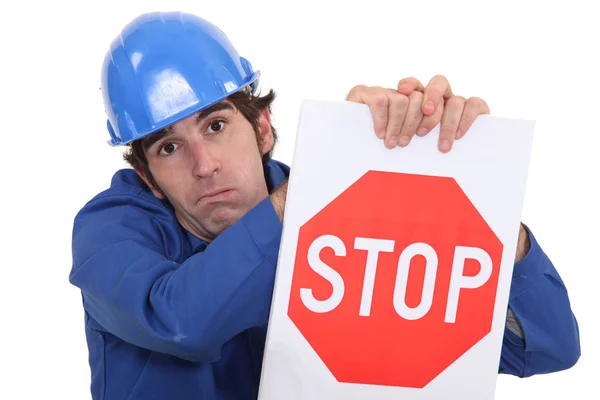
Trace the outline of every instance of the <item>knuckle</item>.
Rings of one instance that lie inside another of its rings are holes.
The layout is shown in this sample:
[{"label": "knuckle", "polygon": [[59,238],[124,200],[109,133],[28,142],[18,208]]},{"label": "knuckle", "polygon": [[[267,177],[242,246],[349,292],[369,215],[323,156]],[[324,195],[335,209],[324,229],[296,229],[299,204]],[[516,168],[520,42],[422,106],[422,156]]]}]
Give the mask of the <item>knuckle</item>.
[{"label": "knuckle", "polygon": [[465,104],[466,103],[466,99],[464,97],[460,96],[453,96],[448,99],[448,104],[453,105],[460,106]]},{"label": "knuckle", "polygon": [[457,127],[453,125],[451,125],[445,124],[447,125],[443,125],[441,128],[440,134],[444,136],[450,137],[454,137],[456,135],[457,131]]},{"label": "knuckle", "polygon": [[399,85],[406,84],[411,85],[415,85],[416,81],[416,78],[412,77],[408,77],[399,81]]},{"label": "knuckle", "polygon": [[433,87],[429,89],[429,97],[432,98],[440,98],[442,95],[441,91],[437,88],[435,87]]},{"label": "knuckle", "polygon": [[434,76],[432,80],[440,81],[441,82],[448,85],[449,82],[448,81],[447,77],[441,74],[438,74]]},{"label": "knuckle", "polygon": [[438,123],[438,122],[440,122],[433,118],[424,118],[421,122],[420,126],[425,129],[430,130],[434,128]]},{"label": "knuckle", "polygon": [[409,98],[406,96],[399,93],[397,93],[392,96],[392,100],[389,107],[396,111],[402,111],[408,107],[409,103]]},{"label": "knuckle", "polygon": [[411,101],[416,101],[420,103],[422,100],[424,96],[424,95],[422,92],[418,91],[414,91],[410,94],[409,99]]},{"label": "knuckle", "polygon": [[388,124],[389,131],[391,136],[396,136],[399,134],[402,127],[403,126],[402,121],[395,119]]},{"label": "knuckle", "polygon": [[388,125],[390,132],[397,134],[399,134],[400,130],[404,127],[405,121],[401,118],[399,118],[395,117],[397,118],[392,118],[388,121]]},{"label": "knuckle", "polygon": [[410,120],[405,121],[404,126],[403,124],[402,134],[405,135],[411,135],[415,133],[419,125],[418,120],[414,119],[410,119]]},{"label": "knuckle", "polygon": [[384,107],[388,106],[389,100],[388,101],[388,96],[384,93],[378,93],[374,95],[373,100],[373,104],[377,107]]},{"label": "knuckle", "polygon": [[470,126],[474,121],[472,117],[468,116],[467,116],[463,114],[460,119],[460,126]]},{"label": "knuckle", "polygon": [[416,114],[418,115],[411,116],[411,117],[407,122],[407,126],[415,130],[422,124],[423,116],[422,114]]},{"label": "knuckle", "polygon": [[361,92],[364,91],[365,86],[363,85],[357,85],[353,87],[352,87],[348,94],[348,98],[355,96],[356,94]]},{"label": "knuckle", "polygon": [[467,104],[471,107],[478,109],[480,109],[483,105],[483,101],[481,98],[477,97],[472,97],[467,100]]}]

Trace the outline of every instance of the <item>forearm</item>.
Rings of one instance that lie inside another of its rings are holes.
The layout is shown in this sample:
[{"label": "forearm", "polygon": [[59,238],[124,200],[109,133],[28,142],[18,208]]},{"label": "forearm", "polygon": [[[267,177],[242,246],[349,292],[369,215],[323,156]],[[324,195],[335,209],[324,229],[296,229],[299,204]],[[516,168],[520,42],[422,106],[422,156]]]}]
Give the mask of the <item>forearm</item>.
[{"label": "forearm", "polygon": [[580,355],[580,349],[578,325],[571,308],[567,290],[555,267],[526,227],[522,227],[528,235],[529,249],[521,259],[515,263],[509,301],[509,307],[520,330],[507,325],[502,353],[500,371],[519,376],[528,376],[567,369],[576,363]]},{"label": "forearm", "polygon": [[[205,250],[178,264],[163,255],[154,244],[156,240],[144,237],[134,230],[120,234],[129,238],[107,246],[99,245],[90,258],[82,259],[71,275],[71,282],[83,291],[85,309],[105,330],[126,341],[141,347],[173,355],[192,361],[211,361],[219,358],[221,345],[237,334],[249,328],[266,324],[268,320],[280,237],[281,225],[269,202],[265,201],[213,241]],[[85,240],[87,227],[76,233],[76,241]],[[106,231],[106,237],[116,236]]]}]

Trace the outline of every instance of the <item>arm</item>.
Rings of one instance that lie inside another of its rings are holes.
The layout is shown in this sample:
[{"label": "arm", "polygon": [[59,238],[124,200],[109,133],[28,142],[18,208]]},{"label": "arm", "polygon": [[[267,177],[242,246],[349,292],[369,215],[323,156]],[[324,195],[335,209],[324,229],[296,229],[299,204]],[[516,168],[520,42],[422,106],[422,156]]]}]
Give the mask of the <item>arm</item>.
[{"label": "arm", "polygon": [[108,332],[132,344],[192,361],[213,361],[219,358],[221,346],[232,337],[249,328],[267,323],[269,313],[282,225],[269,198],[261,202],[236,223],[222,233],[201,253],[195,254],[180,264],[169,258],[165,243],[165,226],[161,225],[161,210],[152,210],[147,203],[139,204],[131,196],[123,200],[112,200],[110,205],[90,203],[75,221],[73,240],[73,268],[69,281],[82,290],[85,310]]},{"label": "arm", "polygon": [[568,369],[576,363],[580,355],[580,346],[578,324],[571,309],[567,291],[563,282],[553,265],[541,248],[532,233],[522,225],[510,293],[508,318],[503,344],[499,372],[524,377]]},{"label": "arm", "polygon": [[[551,372],[569,368],[578,360],[580,353],[578,326],[570,307],[567,291],[555,268],[526,228],[522,225],[514,269],[499,372],[522,376]],[[449,83],[444,76],[436,75],[426,87],[415,78],[406,78],[399,82],[397,92],[379,87],[355,86],[347,96],[347,100],[369,105],[374,121],[374,129],[377,137],[384,140],[387,147],[406,146],[417,131],[423,137],[441,122],[438,146],[440,151],[447,152],[451,150],[454,140],[462,138],[479,115],[491,113],[487,104],[483,99],[475,97],[467,99],[453,94]]]}]

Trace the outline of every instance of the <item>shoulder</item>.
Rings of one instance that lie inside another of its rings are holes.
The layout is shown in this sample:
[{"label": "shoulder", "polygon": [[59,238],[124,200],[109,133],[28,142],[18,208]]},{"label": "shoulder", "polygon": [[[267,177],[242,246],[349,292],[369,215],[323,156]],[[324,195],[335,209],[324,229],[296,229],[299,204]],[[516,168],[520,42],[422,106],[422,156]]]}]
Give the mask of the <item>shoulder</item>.
[{"label": "shoulder", "polygon": [[83,253],[94,252],[106,246],[124,241],[144,241],[157,250],[161,248],[165,240],[165,235],[173,239],[181,235],[179,226],[172,208],[168,202],[157,198],[141,182],[134,171],[130,169],[123,169],[116,172],[112,177],[110,187],[96,195],[81,208],[76,215],[73,223],[72,242],[74,252],[84,251]]},{"label": "shoulder", "polygon": [[166,217],[170,220],[174,217],[172,208],[168,202],[157,198],[141,181],[133,169],[121,169],[114,174],[109,187],[96,195],[86,203],[78,213],[76,219],[77,219],[89,214],[95,214],[103,210],[112,210],[124,207],[125,210],[134,209],[146,210],[159,217]]},{"label": "shoulder", "polygon": [[142,182],[135,171],[132,169],[126,168],[117,171],[111,178],[110,186],[105,190],[99,193],[89,201],[92,202],[107,197],[128,195],[140,198],[140,199],[154,203],[163,204],[161,200],[155,197],[152,193]]}]

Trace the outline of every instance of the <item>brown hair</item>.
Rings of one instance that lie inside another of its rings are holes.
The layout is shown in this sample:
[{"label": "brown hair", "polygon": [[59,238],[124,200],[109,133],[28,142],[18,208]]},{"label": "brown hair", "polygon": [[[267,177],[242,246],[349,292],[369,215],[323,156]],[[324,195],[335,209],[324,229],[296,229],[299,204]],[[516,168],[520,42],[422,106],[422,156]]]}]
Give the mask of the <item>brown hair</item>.
[{"label": "brown hair", "polygon": [[[240,111],[243,115],[251,124],[258,140],[261,138],[258,125],[260,114],[266,107],[271,113],[271,106],[276,96],[274,91],[270,90],[268,94],[264,96],[249,94],[246,90],[237,92],[223,100],[233,105],[235,109]],[[139,171],[146,177],[152,188],[162,193],[151,173],[145,153],[148,143],[152,141],[152,136],[164,134],[164,130],[169,128],[165,128],[161,130],[127,145],[128,147],[123,156],[125,161],[130,164],[133,168]],[[271,160],[273,149],[277,140],[277,133],[275,128],[271,125],[274,142],[273,148],[267,153],[263,155],[262,161],[264,165]]]}]

